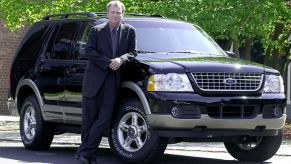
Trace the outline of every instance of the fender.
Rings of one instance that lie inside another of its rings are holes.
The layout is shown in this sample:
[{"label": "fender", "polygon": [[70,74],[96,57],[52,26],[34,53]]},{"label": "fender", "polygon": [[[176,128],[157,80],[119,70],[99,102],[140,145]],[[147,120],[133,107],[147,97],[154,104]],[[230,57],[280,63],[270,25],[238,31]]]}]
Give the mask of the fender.
[{"label": "fender", "polygon": [[16,100],[17,102],[17,98],[20,88],[21,90],[21,87],[25,86],[29,86],[34,92],[38,101],[38,103],[39,103],[42,115],[45,116],[44,112],[42,107],[44,106],[44,102],[42,98],[38,88],[34,82],[30,79],[22,79],[24,80],[20,80],[17,86],[16,91]]},{"label": "fender", "polygon": [[147,115],[152,113],[151,112],[147,99],[146,98],[146,97],[140,87],[136,84],[130,81],[124,81],[126,82],[122,82],[121,87],[122,88],[126,88],[130,89],[135,92],[138,96],[145,110],[145,112]]}]

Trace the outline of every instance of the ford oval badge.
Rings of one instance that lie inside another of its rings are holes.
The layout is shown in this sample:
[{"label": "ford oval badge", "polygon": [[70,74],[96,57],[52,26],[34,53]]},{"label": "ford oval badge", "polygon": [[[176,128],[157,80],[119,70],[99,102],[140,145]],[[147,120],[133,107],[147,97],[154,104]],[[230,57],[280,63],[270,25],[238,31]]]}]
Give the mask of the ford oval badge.
[{"label": "ford oval badge", "polygon": [[237,80],[232,78],[228,78],[224,79],[223,83],[227,85],[233,85],[237,83]]}]

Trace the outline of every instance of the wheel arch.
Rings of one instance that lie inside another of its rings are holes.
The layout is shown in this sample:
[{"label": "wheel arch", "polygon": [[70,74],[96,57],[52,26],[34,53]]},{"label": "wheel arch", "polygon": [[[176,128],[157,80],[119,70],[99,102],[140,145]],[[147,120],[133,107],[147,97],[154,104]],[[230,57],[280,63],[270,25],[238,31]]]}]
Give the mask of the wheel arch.
[{"label": "wheel arch", "polygon": [[143,105],[145,114],[151,114],[151,111],[147,100],[145,95],[139,86],[133,82],[129,81],[124,81],[126,82],[122,82],[120,90],[118,97],[118,101],[121,101],[126,99],[135,97],[139,99]]},{"label": "wheel arch", "polygon": [[36,96],[37,99],[40,106],[41,108],[44,105],[43,100],[41,96],[38,88],[36,84],[30,79],[23,79],[18,83],[16,91],[17,108],[19,115],[20,113],[21,107],[25,100],[27,96],[32,95],[32,94]]}]

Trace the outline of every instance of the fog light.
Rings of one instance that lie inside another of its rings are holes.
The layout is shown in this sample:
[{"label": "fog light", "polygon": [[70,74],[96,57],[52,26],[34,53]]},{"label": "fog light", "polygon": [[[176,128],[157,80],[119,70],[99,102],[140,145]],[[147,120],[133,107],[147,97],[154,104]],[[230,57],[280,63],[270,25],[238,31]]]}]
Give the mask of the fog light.
[{"label": "fog light", "polygon": [[176,106],[171,109],[171,113],[173,117],[178,118],[182,116],[183,114],[183,110],[181,109],[177,106]]},{"label": "fog light", "polygon": [[283,111],[281,107],[280,106],[276,106],[273,112],[274,116],[278,118],[282,116],[283,115]]}]

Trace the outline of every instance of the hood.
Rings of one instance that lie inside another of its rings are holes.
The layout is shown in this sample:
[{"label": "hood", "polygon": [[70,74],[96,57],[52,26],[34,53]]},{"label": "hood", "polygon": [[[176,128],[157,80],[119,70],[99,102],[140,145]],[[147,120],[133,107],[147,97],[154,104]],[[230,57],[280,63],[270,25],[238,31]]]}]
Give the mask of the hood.
[{"label": "hood", "polygon": [[248,61],[230,57],[226,56],[208,55],[195,54],[183,53],[148,53],[144,54],[140,54],[135,58],[142,63],[149,65],[153,72],[158,73],[179,73],[202,72],[250,72],[265,73],[265,71],[274,73],[278,73],[278,71],[264,65],[253,62]]}]

